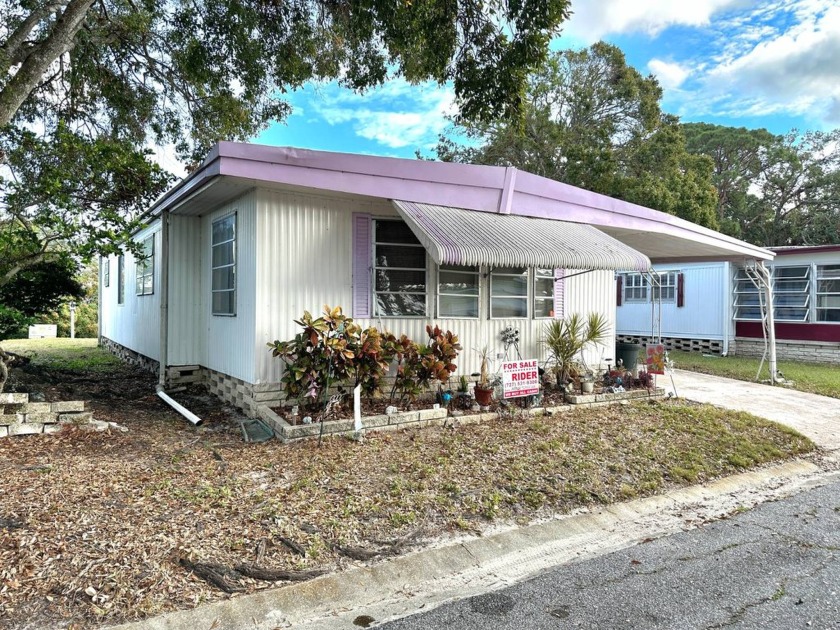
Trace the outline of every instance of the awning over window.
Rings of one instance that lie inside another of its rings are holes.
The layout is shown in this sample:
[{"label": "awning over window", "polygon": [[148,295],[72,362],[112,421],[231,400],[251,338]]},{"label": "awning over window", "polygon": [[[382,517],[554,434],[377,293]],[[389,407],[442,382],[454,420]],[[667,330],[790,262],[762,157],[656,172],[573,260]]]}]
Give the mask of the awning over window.
[{"label": "awning over window", "polygon": [[437,264],[461,265],[465,266],[484,265],[495,267],[527,267],[575,269],[648,271],[652,266],[648,257],[589,225],[555,220],[468,210],[443,206],[394,200],[394,206]]}]

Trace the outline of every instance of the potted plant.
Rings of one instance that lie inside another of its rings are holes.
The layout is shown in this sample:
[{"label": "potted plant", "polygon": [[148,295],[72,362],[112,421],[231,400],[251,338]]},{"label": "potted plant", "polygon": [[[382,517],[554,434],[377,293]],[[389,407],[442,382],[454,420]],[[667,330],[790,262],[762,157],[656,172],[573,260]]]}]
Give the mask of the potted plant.
[{"label": "potted plant", "polygon": [[594,389],[594,384],[595,380],[593,372],[586,372],[581,378],[581,392],[585,394],[588,393],[593,393]]},{"label": "potted plant", "polygon": [[478,350],[480,361],[480,369],[478,382],[476,384],[474,390],[477,403],[482,406],[489,406],[492,400],[493,389],[490,384],[488,364],[489,358],[489,350],[486,346],[482,349]]},{"label": "potted plant", "polygon": [[463,409],[468,409],[471,405],[471,398],[469,392],[469,382],[466,375],[461,375],[459,379],[457,390],[457,395],[460,407]]}]

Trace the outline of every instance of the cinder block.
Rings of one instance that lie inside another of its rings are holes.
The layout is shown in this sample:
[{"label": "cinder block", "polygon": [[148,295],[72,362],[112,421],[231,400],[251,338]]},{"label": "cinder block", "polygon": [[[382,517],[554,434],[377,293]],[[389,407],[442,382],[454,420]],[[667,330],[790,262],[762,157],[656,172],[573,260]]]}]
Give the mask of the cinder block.
[{"label": "cinder block", "polygon": [[7,437],[8,435],[8,426],[0,426],[0,438]]},{"label": "cinder block", "polygon": [[445,408],[440,408],[438,409],[424,409],[418,411],[418,419],[421,421],[444,418],[449,414]]},{"label": "cinder block", "polygon": [[25,415],[25,423],[52,423],[56,422],[56,414],[48,413],[28,413],[24,414],[19,415]]},{"label": "cinder block", "polygon": [[43,424],[43,434],[51,434],[60,432],[62,429],[62,425],[58,424]]},{"label": "cinder block", "polygon": [[64,424],[73,423],[77,424],[86,423],[92,420],[93,416],[91,412],[80,412],[78,413],[64,413],[58,414],[58,422]]},{"label": "cinder block", "polygon": [[30,402],[20,406],[19,412],[27,414],[36,413],[49,413],[53,410],[51,409],[52,403],[40,402],[42,403],[34,403]]},{"label": "cinder block", "polygon": [[51,411],[55,413],[77,412],[81,412],[85,410],[85,405],[84,401],[64,401],[58,402],[51,403]]},{"label": "cinder block", "polygon": [[12,404],[10,405],[19,404],[23,404],[28,403],[29,399],[29,395],[25,393],[0,393],[0,404]]},{"label": "cinder block", "polygon": [[39,434],[43,432],[43,423],[30,423],[16,423],[8,426],[8,435],[11,436],[33,434]]}]

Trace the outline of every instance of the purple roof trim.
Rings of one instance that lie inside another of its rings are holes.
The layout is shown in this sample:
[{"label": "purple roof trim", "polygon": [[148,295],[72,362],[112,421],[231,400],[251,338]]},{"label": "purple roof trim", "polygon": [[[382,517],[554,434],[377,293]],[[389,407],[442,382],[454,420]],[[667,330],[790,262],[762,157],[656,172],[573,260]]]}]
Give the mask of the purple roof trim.
[{"label": "purple roof trim", "polygon": [[504,212],[509,206],[511,214],[589,224],[598,227],[614,227],[686,239],[725,250],[729,255],[747,258],[772,259],[774,254],[767,250],[721,234],[667,214],[561,183],[523,171],[515,171],[502,167],[436,162],[317,151],[221,141],[209,153],[202,166],[163,197],[154,207],[171,207],[197,189],[202,182],[217,175],[240,179],[253,185],[266,184],[291,185],[319,190],[360,195],[388,200],[395,199],[495,213]]}]

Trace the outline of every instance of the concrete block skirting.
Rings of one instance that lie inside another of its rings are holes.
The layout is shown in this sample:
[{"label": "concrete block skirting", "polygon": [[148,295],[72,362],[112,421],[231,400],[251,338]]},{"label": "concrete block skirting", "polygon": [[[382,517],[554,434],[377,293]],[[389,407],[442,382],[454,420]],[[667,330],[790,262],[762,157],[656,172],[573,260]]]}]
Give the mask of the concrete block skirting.
[{"label": "concrete block skirting", "polygon": [[[776,343],[777,359],[786,360],[817,363],[840,363],[840,343],[834,342],[825,342],[782,340],[777,339]],[[764,352],[764,341],[760,339],[737,337],[734,342],[734,349],[731,353],[741,356],[761,357]]]},{"label": "concrete block skirting", "polygon": [[[707,354],[722,354],[723,350],[723,340],[667,337],[662,337],[662,341],[667,350],[674,350],[694,352],[699,352]],[[626,334],[616,334],[616,342],[621,343],[634,343],[645,345],[652,343],[653,339],[649,336]]]},{"label": "concrete block skirting", "polygon": [[128,348],[116,342],[105,337],[101,337],[101,345],[106,349],[123,360],[139,367],[154,374],[159,373],[159,362],[156,360]]},{"label": "concrete block skirting", "polygon": [[81,401],[70,401],[50,403],[29,403],[27,394],[0,394],[0,438],[32,434],[53,433],[58,432],[63,424],[87,424],[93,420],[91,413],[85,411],[85,403]]}]

